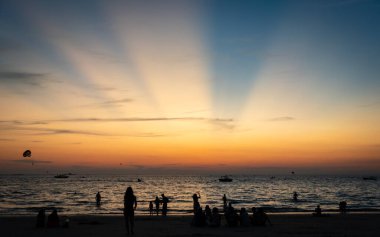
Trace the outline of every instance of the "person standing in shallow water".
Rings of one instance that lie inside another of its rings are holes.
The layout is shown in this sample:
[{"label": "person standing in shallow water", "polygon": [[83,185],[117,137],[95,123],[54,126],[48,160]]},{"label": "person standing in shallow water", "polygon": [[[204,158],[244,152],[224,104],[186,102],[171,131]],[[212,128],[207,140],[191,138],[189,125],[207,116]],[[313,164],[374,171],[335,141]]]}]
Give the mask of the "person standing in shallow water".
[{"label": "person standing in shallow water", "polygon": [[167,205],[169,201],[169,200],[163,193],[162,196],[162,201],[163,205],[162,210],[162,215],[165,216],[167,215]]},{"label": "person standing in shallow water", "polygon": [[134,210],[136,209],[137,205],[137,201],[136,197],[133,193],[133,189],[130,187],[128,187],[125,193],[124,198],[124,211],[125,223],[128,236],[129,235],[131,229],[131,234],[134,234]]},{"label": "person standing in shallow water", "polygon": [[101,197],[100,192],[97,192],[96,197],[96,205],[99,206],[100,206],[101,202]]},{"label": "person standing in shallow water", "polygon": [[198,192],[199,196],[195,193],[195,195],[194,193],[192,197],[193,199],[193,209],[194,213],[196,213],[198,209],[199,207],[200,209],[200,205],[199,200],[201,197],[199,193]]},{"label": "person standing in shallow water", "polygon": [[155,202],[156,209],[156,213],[158,217],[159,211],[160,201],[157,195],[154,202]]},{"label": "person standing in shallow water", "polygon": [[296,202],[298,201],[298,194],[299,193],[295,192],[293,194],[293,201]]},{"label": "person standing in shallow water", "polygon": [[223,201],[223,206],[224,212],[227,208],[227,199],[226,194],[224,194],[222,199]]}]

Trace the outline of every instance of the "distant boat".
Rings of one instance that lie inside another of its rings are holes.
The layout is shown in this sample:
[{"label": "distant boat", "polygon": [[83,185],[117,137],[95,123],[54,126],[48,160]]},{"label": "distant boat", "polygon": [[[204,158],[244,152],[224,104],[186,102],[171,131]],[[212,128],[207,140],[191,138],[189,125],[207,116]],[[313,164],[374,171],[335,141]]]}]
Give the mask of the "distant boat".
[{"label": "distant boat", "polygon": [[229,177],[226,175],[225,176],[221,176],[221,178],[219,178],[219,181],[222,182],[232,182],[233,179]]},{"label": "distant boat", "polygon": [[138,177],[137,182],[142,182],[143,180],[139,178]]},{"label": "distant boat", "polygon": [[61,174],[54,176],[54,178],[68,178],[69,176],[64,174]]},{"label": "distant boat", "polygon": [[373,176],[369,176],[367,177],[363,177],[363,180],[377,180],[377,177]]}]

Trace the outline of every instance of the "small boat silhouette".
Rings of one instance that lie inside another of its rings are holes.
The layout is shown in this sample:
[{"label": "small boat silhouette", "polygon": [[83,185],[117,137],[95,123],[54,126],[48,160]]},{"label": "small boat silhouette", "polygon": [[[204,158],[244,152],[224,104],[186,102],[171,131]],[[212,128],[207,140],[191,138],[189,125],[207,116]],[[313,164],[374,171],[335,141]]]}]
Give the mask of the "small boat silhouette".
[{"label": "small boat silhouette", "polygon": [[373,176],[366,176],[368,177],[363,177],[363,180],[377,180],[377,177]]},{"label": "small boat silhouette", "polygon": [[221,178],[219,178],[219,181],[222,182],[232,182],[233,179],[229,177],[226,175],[225,176],[221,176]]},{"label": "small boat silhouette", "polygon": [[54,176],[54,178],[68,178],[69,176],[64,174],[61,174]]}]

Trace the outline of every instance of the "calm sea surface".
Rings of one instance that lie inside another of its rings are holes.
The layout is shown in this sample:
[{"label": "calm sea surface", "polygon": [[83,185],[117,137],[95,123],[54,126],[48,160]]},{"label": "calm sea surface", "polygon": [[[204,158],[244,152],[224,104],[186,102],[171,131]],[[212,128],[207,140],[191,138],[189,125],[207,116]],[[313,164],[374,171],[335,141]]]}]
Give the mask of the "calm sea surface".
[{"label": "calm sea surface", "polygon": [[[163,193],[170,198],[169,214],[181,214],[190,213],[192,208],[192,193],[199,192],[201,196],[200,202],[203,207],[207,205],[222,208],[222,195],[226,194],[229,201],[233,203],[236,208],[244,207],[249,208],[253,206],[265,208],[267,212],[294,212],[313,211],[316,205],[320,204],[323,210],[336,211],[340,201],[346,200],[350,211],[380,211],[380,181],[364,180],[360,177],[335,177],[313,176],[277,176],[273,179],[269,176],[231,176],[234,180],[230,183],[220,183],[217,176],[118,176],[104,175],[100,176],[90,175],[83,176],[73,175],[66,179],[57,179],[49,175],[0,175],[0,215],[35,215],[40,208],[57,208],[61,213],[70,214],[121,214],[123,206],[123,196],[128,185],[133,188],[138,201],[137,214],[147,214],[149,201]],[[100,190],[102,197],[102,206],[96,207],[95,203],[95,195]],[[296,190],[299,194],[299,202],[293,202],[291,194]],[[137,178],[141,178],[144,182],[137,182]]]}]

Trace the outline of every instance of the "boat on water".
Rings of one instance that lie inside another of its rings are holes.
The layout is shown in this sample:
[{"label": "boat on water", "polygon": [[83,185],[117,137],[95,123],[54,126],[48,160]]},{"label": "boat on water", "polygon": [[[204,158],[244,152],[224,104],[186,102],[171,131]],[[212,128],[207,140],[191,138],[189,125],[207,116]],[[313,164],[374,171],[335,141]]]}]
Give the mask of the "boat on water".
[{"label": "boat on water", "polygon": [[368,177],[363,177],[363,180],[377,180],[377,177],[373,176],[366,176]]},{"label": "boat on water", "polygon": [[137,182],[142,182],[143,181],[140,177],[139,179],[138,177]]},{"label": "boat on water", "polygon": [[233,179],[229,177],[226,175],[225,176],[221,176],[219,179],[220,182],[232,182]]},{"label": "boat on water", "polygon": [[68,178],[69,176],[64,174],[61,174],[54,176],[54,178]]}]

